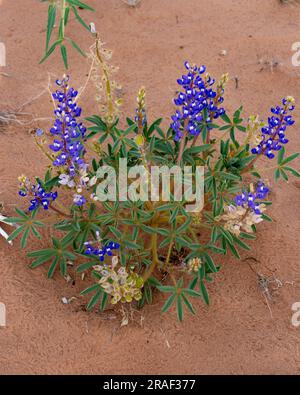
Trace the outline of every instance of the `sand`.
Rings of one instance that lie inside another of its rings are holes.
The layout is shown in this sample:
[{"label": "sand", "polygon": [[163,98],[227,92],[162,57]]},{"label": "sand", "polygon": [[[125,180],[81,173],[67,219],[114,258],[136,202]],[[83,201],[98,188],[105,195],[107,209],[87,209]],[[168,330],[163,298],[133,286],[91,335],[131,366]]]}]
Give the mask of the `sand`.
[{"label": "sand", "polygon": [[[269,212],[274,219],[274,224],[266,223],[259,226],[258,238],[251,251],[243,253],[241,262],[228,257],[217,257],[223,268],[209,287],[211,303],[209,308],[199,303],[196,317],[187,316],[182,324],[178,323],[174,313],[162,316],[160,311],[164,298],[156,297],[153,306],[146,307],[142,312],[135,315],[136,321],[120,329],[120,319],[113,311],[103,314],[87,313],[80,307],[82,300],[64,306],[60,298],[77,295],[78,289],[57,276],[52,280],[46,280],[46,268],[31,270],[25,251],[20,251],[17,241],[12,248],[0,238],[0,302],[5,303],[7,311],[7,326],[0,329],[0,374],[48,373],[135,374],[226,374],[283,374],[300,373],[300,329],[291,324],[292,304],[300,300],[299,232],[300,228],[300,182],[292,178],[289,183],[279,182],[272,193],[273,205]],[[231,112],[243,102],[246,116],[254,112],[266,117],[271,105],[277,104],[284,95],[294,95],[300,102],[300,69],[291,65],[291,44],[299,40],[300,7],[282,5],[276,0],[142,0],[138,8],[130,8],[120,0],[88,0],[98,11],[93,15],[83,11],[82,15],[89,21],[94,21],[103,39],[114,52],[114,64],[121,66],[117,78],[122,84],[124,97],[123,116],[134,113],[136,92],[141,85],[146,85],[149,119],[165,116],[164,126],[168,125],[177,78],[183,70],[182,65],[185,60],[206,64],[211,73],[217,77],[228,71],[231,77],[226,94],[226,106]],[[42,65],[38,65],[44,48],[46,8],[35,0],[1,0],[0,5],[0,41],[5,43],[7,51],[7,66],[0,68],[0,84],[0,110],[14,110],[41,93],[48,83],[48,71],[59,78],[64,70],[58,53]],[[17,176],[25,172],[29,176],[42,175],[46,161],[35,146],[29,132],[30,127],[49,127],[49,122],[41,120],[29,125],[12,123],[0,132],[0,200],[4,203],[6,215],[12,215],[16,206],[23,203],[17,195]],[[24,108],[20,121],[51,117],[50,97],[45,93]],[[268,304],[247,261],[261,274],[278,278],[282,285]],[[88,62],[73,52],[70,59],[73,86],[82,86],[89,68]],[[83,30],[72,23],[72,36],[85,50],[92,43]],[[94,92],[90,84],[83,101],[85,115],[95,114]],[[289,131],[289,153],[299,150],[300,136],[297,125]],[[40,244],[32,240],[29,250],[48,245],[47,237]],[[298,109],[295,116],[299,126],[300,118]],[[219,55],[225,49],[226,56]]]}]

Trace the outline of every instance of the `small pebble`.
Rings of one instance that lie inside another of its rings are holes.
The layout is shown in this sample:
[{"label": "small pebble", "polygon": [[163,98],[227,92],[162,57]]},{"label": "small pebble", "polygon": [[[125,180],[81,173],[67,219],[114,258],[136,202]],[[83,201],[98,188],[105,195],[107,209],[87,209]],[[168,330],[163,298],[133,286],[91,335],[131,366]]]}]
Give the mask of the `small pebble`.
[{"label": "small pebble", "polygon": [[219,54],[219,55],[224,56],[228,55],[227,54],[227,50],[224,49],[220,51]]},{"label": "small pebble", "polygon": [[69,301],[66,297],[62,297],[61,301],[62,301],[63,304],[68,304],[69,302]]}]

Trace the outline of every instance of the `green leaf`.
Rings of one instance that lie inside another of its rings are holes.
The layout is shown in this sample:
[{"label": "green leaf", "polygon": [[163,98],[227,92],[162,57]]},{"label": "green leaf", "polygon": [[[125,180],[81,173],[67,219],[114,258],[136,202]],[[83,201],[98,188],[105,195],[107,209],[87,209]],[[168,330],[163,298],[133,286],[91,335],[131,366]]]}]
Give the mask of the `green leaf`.
[{"label": "green leaf", "polygon": [[296,177],[300,177],[300,173],[296,170],[288,166],[284,166],[283,169],[284,170],[289,171],[292,175]]},{"label": "green leaf", "polygon": [[148,280],[148,282],[149,284],[158,288],[160,285],[161,287],[161,283],[154,277],[150,277]]},{"label": "green leaf", "polygon": [[30,231],[30,227],[27,227],[24,232],[21,239],[21,247],[24,248],[26,247],[28,236]]},{"label": "green leaf", "polygon": [[23,225],[19,227],[12,232],[9,236],[7,240],[8,241],[10,241],[14,239],[25,229],[25,225]]},{"label": "green leaf", "polygon": [[188,228],[192,221],[192,217],[190,216],[186,219],[188,220],[177,229],[176,233],[180,233],[185,232]]},{"label": "green leaf", "polygon": [[27,253],[27,256],[32,258],[42,256],[46,256],[50,257],[54,255],[55,251],[56,250],[52,248],[48,248],[48,249],[37,250]]},{"label": "green leaf", "polygon": [[55,257],[48,271],[47,276],[48,278],[52,278],[56,269],[58,263],[58,259],[60,258],[56,257]]},{"label": "green leaf", "polygon": [[230,119],[226,113],[225,113],[221,115],[222,120],[228,124],[231,124],[231,120]]},{"label": "green leaf", "polygon": [[284,170],[280,169],[280,173],[284,180],[287,181],[288,181],[288,177],[286,173],[285,174]]},{"label": "green leaf", "polygon": [[183,293],[188,295],[192,297],[201,297],[201,294],[193,289],[194,287],[195,286],[191,287],[191,285],[194,285],[194,280],[196,280],[197,282],[198,277],[196,276],[192,281],[189,288],[185,288],[183,289]]},{"label": "green leaf", "polygon": [[55,25],[56,15],[56,5],[54,4],[50,4],[48,8],[48,19],[46,37],[46,53],[48,50],[49,44],[54,26]]},{"label": "green leaf", "polygon": [[29,216],[27,215],[26,214],[24,211],[18,208],[15,209],[18,214],[25,219],[29,219]]},{"label": "green leaf", "polygon": [[215,243],[216,242],[218,237],[219,231],[217,226],[214,226],[211,233],[211,239],[212,243]]},{"label": "green leaf", "polygon": [[240,176],[232,174],[233,173],[222,172],[218,173],[224,178],[228,180],[237,181],[238,181],[242,178]]},{"label": "green leaf", "polygon": [[177,316],[179,321],[181,322],[183,319],[183,311],[182,300],[181,295],[177,295],[176,303],[177,311]]},{"label": "green leaf", "polygon": [[66,26],[68,22],[69,19],[70,7],[66,7],[65,11],[64,24]]},{"label": "green leaf", "polygon": [[239,238],[234,236],[234,242],[242,248],[246,250],[251,250],[251,247],[246,244],[239,239]]},{"label": "green leaf", "polygon": [[71,39],[70,38],[71,45],[84,57],[86,57],[86,53],[80,48],[76,42]]},{"label": "green leaf", "polygon": [[64,19],[61,18],[59,28],[58,37],[62,42],[64,39]]},{"label": "green leaf", "polygon": [[240,256],[238,252],[234,246],[234,245],[230,243],[226,240],[226,242],[230,250],[234,256],[238,259],[240,259]]},{"label": "green leaf", "polygon": [[60,271],[62,276],[66,276],[67,272],[67,264],[65,259],[61,259],[60,262]]},{"label": "green leaf", "polygon": [[180,295],[182,296],[182,299],[184,303],[190,312],[194,315],[195,315],[195,311],[192,305],[189,301],[185,296],[184,294]]},{"label": "green leaf", "polygon": [[54,51],[57,46],[61,44],[62,40],[57,40],[48,50],[44,56],[39,63],[40,64],[42,64]]},{"label": "green leaf", "polygon": [[30,268],[34,269],[35,268],[43,264],[48,261],[52,257],[48,255],[44,255],[42,256],[41,256],[33,262],[31,263]]},{"label": "green leaf", "polygon": [[114,235],[119,241],[122,237],[122,233],[116,228],[112,226],[110,226],[109,229]]},{"label": "green leaf", "polygon": [[61,48],[61,53],[64,63],[66,69],[68,69],[68,63],[67,50],[65,46],[66,45],[61,45],[60,50]]},{"label": "green leaf", "polygon": [[99,302],[101,294],[102,294],[102,290],[100,287],[97,292],[92,296],[94,297],[92,297],[87,305],[87,310],[90,310]]},{"label": "green leaf", "polygon": [[281,165],[284,165],[292,161],[297,158],[300,154],[300,153],[296,153],[294,154],[293,154],[290,156],[284,159],[281,163]]},{"label": "green leaf", "polygon": [[102,293],[102,298],[100,306],[100,308],[103,312],[105,308],[108,300],[108,294],[105,292]]},{"label": "green leaf", "polygon": [[80,295],[86,295],[86,294],[94,291],[98,289],[99,288],[99,284],[92,284],[94,285],[90,286],[81,292]]},{"label": "green leaf", "polygon": [[[75,6],[72,6],[72,9],[74,13],[75,17],[80,24],[87,30],[90,32],[90,28],[86,23],[80,16]],[[68,0],[69,2],[71,1],[69,0]]]},{"label": "green leaf", "polygon": [[92,11],[95,11],[95,9],[88,5],[78,0],[66,0],[71,6],[75,6],[85,9]]},{"label": "green leaf", "polygon": [[283,159],[285,153],[285,149],[282,145],[282,147],[279,151],[278,156],[278,164],[280,165]]},{"label": "green leaf", "polygon": [[200,289],[204,300],[207,305],[209,305],[209,296],[207,290],[203,281],[200,281]]},{"label": "green leaf", "polygon": [[39,232],[38,232],[32,225],[31,230],[33,234],[36,238],[41,239],[41,236]]},{"label": "green leaf", "polygon": [[198,281],[198,276],[195,276],[191,282],[190,282],[189,286],[189,290],[194,290],[195,287]]},{"label": "green leaf", "polygon": [[241,232],[239,236],[242,238],[253,240],[257,237],[254,235],[242,232]]},{"label": "green leaf", "polygon": [[267,221],[272,222],[273,222],[272,218],[265,214],[261,214],[261,218]]},{"label": "green leaf", "polygon": [[176,293],[175,293],[171,295],[167,300],[162,308],[162,311],[163,313],[168,311],[172,305],[176,297]]},{"label": "green leaf", "polygon": [[227,240],[229,244],[233,244],[233,240],[232,236],[230,232],[225,230],[224,228],[220,226],[219,229],[222,234],[226,240]]},{"label": "green leaf", "polygon": [[202,254],[204,255],[206,262],[211,272],[214,273],[218,272],[218,270],[215,265],[213,260],[210,256],[210,255],[206,253]]},{"label": "green leaf", "polygon": [[175,292],[175,288],[172,286],[157,286],[158,290],[162,292]]}]

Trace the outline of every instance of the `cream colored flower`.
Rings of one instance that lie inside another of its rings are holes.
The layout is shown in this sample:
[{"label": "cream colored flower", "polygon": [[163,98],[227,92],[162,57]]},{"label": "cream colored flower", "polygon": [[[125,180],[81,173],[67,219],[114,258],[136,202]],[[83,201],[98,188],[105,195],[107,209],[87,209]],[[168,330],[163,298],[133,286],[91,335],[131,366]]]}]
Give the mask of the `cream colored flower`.
[{"label": "cream colored flower", "polygon": [[197,258],[193,258],[188,261],[187,266],[188,273],[197,273],[200,268],[202,264],[202,262],[200,258],[196,257]]},{"label": "cream colored flower", "polygon": [[139,301],[142,297],[142,288],[144,284],[142,277],[135,273],[128,273],[125,267],[121,266],[116,271],[116,266],[118,263],[117,257],[113,257],[114,262],[111,268],[105,268],[101,271],[102,277],[99,281],[99,283],[106,293],[112,296],[111,303],[115,304],[121,301],[122,303],[131,302],[134,300]]},{"label": "cream colored flower", "polygon": [[[252,225],[255,225],[263,221],[261,214],[255,214],[253,211],[239,206],[229,205],[224,207],[224,214],[215,219],[224,222],[223,227],[238,237],[242,230],[248,233],[253,233]],[[260,204],[258,208],[259,208],[260,212],[264,212],[266,210],[266,206],[264,204]]]}]

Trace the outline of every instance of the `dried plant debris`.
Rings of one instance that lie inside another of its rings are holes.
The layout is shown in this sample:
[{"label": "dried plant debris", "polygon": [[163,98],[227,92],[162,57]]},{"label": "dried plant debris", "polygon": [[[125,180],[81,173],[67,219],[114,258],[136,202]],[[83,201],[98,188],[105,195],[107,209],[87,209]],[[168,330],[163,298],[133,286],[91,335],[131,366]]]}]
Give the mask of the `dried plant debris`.
[{"label": "dried plant debris", "polygon": [[135,7],[139,5],[141,2],[141,0],[121,0],[125,3],[131,7]]},{"label": "dried plant debris", "polygon": [[[292,281],[287,281],[283,282],[273,274],[268,276],[263,274],[256,271],[249,262],[247,262],[249,267],[257,277],[257,282],[259,289],[264,297],[265,301],[270,313],[272,319],[273,317],[272,311],[269,303],[273,303],[276,296],[280,288],[282,288],[284,284],[288,284],[292,285],[295,283]],[[243,261],[248,261],[253,260],[256,264],[260,262],[254,257],[248,257]]]},{"label": "dried plant debris", "polygon": [[258,64],[262,66],[261,67],[259,71],[271,71],[271,73],[272,73],[277,70],[281,65],[282,67],[282,62],[276,58],[262,57],[260,59],[259,57]]},{"label": "dried plant debris", "polygon": [[126,326],[130,323],[136,323],[140,326],[142,327],[143,325],[144,319],[144,315],[138,310],[133,308],[132,305],[127,306],[125,305],[121,305],[121,307],[119,311],[121,315],[121,318],[120,327]]},{"label": "dried plant debris", "polygon": [[13,112],[9,111],[0,111],[0,129],[6,126],[12,122],[17,122],[17,114]]},{"label": "dried plant debris", "polygon": [[299,6],[300,4],[300,0],[279,0],[280,3],[284,5],[286,5]]}]

